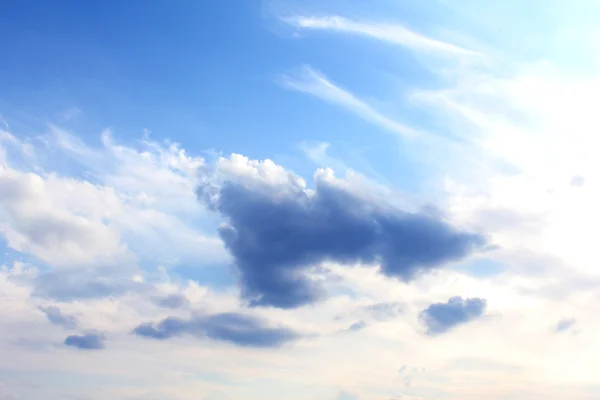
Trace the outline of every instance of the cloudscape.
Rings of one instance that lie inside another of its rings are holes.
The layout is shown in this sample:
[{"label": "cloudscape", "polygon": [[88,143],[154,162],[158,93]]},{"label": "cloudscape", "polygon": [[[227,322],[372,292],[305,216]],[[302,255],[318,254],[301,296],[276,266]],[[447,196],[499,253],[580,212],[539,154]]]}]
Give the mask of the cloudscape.
[{"label": "cloudscape", "polygon": [[596,315],[600,283],[594,228],[600,224],[600,158],[596,156],[597,106],[600,102],[600,64],[594,38],[600,37],[600,3],[593,0],[467,1],[358,1],[274,0],[173,2],[139,1],[27,1],[7,2],[0,13],[0,288],[0,400],[280,400],[468,400],[593,399],[600,397],[600,323]]}]

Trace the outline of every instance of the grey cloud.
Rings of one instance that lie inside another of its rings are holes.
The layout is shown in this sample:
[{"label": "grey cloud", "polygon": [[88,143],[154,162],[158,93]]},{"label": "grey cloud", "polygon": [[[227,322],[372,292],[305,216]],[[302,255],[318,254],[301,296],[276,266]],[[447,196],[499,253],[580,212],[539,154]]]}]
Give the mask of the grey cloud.
[{"label": "grey cloud", "polygon": [[105,348],[105,341],[106,339],[104,335],[100,333],[89,333],[81,335],[71,335],[67,337],[64,341],[64,345],[67,346],[72,347],[83,350],[99,350]]},{"label": "grey cloud", "polygon": [[257,189],[255,185],[240,183],[239,179],[227,181],[217,186],[203,185],[198,188],[198,197],[223,217],[226,223],[219,230],[221,237],[232,256],[239,272],[243,298],[252,306],[273,306],[281,308],[292,308],[315,302],[324,295],[323,288],[308,277],[307,272],[311,266],[324,261],[332,261],[345,264],[366,263],[379,263],[383,274],[406,281],[414,279],[418,274],[438,267],[447,262],[460,259],[486,244],[482,235],[459,231],[444,221],[427,213],[415,213],[403,211],[382,202],[367,199],[324,179],[317,179],[314,193],[310,194],[298,185],[290,184],[284,189],[264,187]]},{"label": "grey cloud", "polygon": [[170,295],[156,299],[156,304],[162,307],[172,309],[176,309],[183,308],[189,305],[189,300],[184,295],[178,294],[172,294]]},{"label": "grey cloud", "polygon": [[347,331],[356,332],[354,331],[359,331],[363,329],[368,325],[366,321],[361,320],[354,323],[347,328]]},{"label": "grey cloud", "polygon": [[447,303],[438,303],[432,304],[426,309],[421,312],[420,316],[421,320],[426,326],[430,335],[441,334],[446,332],[455,326],[463,324],[480,317],[484,314],[487,303],[485,299],[477,298],[470,298],[464,299],[459,296],[450,298]]},{"label": "grey cloud", "polygon": [[46,307],[42,306],[38,308],[46,315],[46,316],[49,321],[53,324],[61,326],[68,329],[73,329],[77,327],[77,321],[74,317],[70,316],[64,315],[58,307],[54,306],[48,306]]},{"label": "grey cloud", "polygon": [[237,313],[222,313],[203,316],[199,315],[186,320],[174,317],[169,317],[158,323],[144,323],[132,330],[135,335],[161,340],[168,339],[186,334],[196,337],[205,337],[221,341],[229,342],[240,346],[253,347],[277,347],[300,338],[300,334],[290,329],[282,327],[271,327],[262,319]]},{"label": "grey cloud", "polygon": [[81,299],[86,299],[110,297],[118,297],[128,292],[139,290],[148,289],[148,285],[132,281],[130,277],[121,276],[116,274],[110,270],[99,269],[92,270],[64,269],[51,271],[41,275],[35,279],[34,283],[33,296],[61,301],[71,301]]},{"label": "grey cloud", "polygon": [[399,315],[403,312],[402,304],[395,302],[387,302],[385,303],[379,303],[371,305],[365,307],[365,311],[370,315],[377,320],[381,321],[393,318]]}]

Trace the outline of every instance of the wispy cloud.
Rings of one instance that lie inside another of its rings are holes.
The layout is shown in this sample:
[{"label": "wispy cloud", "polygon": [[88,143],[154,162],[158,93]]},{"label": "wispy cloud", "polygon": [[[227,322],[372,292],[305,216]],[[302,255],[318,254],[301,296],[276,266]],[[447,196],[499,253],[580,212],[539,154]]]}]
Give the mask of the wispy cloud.
[{"label": "wispy cloud", "polygon": [[389,43],[406,47],[416,51],[440,55],[453,56],[476,56],[480,54],[457,45],[425,36],[398,24],[358,22],[337,16],[317,17],[296,16],[289,18],[285,18],[282,20],[293,26],[304,29],[323,30],[334,31],[365,36]]},{"label": "wispy cloud", "polygon": [[5,118],[4,118],[2,114],[0,114],[0,124],[6,129],[10,129],[10,127],[8,123]]},{"label": "wispy cloud", "polygon": [[304,66],[296,74],[285,74],[281,76],[278,82],[282,87],[312,95],[330,103],[340,106],[352,112],[361,118],[376,125],[390,132],[406,137],[415,136],[418,131],[382,114],[368,104],[351,93],[331,82],[326,76],[319,72],[308,66]]}]

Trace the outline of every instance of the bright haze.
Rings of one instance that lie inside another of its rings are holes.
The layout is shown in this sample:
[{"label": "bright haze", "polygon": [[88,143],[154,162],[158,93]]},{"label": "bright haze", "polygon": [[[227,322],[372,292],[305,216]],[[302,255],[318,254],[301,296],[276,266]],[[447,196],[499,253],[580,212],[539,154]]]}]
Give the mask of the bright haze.
[{"label": "bright haze", "polygon": [[596,314],[600,298],[600,259],[596,253],[600,220],[600,158],[598,154],[600,87],[600,2],[592,0],[376,0],[34,1],[3,1],[0,17],[0,400],[574,400],[600,398],[600,321]]}]

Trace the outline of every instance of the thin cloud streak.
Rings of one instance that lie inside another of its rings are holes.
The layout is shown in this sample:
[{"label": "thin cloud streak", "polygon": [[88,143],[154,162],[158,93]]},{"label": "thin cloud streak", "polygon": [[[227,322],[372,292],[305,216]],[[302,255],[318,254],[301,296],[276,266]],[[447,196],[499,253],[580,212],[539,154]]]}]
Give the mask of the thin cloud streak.
[{"label": "thin cloud streak", "polygon": [[404,137],[412,137],[417,135],[417,131],[401,123],[383,115],[366,103],[351,93],[341,88],[333,83],[324,75],[308,66],[303,66],[298,74],[285,74],[277,81],[281,86],[288,89],[294,90],[312,95],[330,103],[340,106],[352,112],[364,120],[379,126],[384,129]]},{"label": "thin cloud streak", "polygon": [[320,30],[327,30],[360,35],[369,37],[389,43],[406,47],[416,51],[440,55],[461,56],[480,56],[481,54],[450,43],[431,38],[418,33],[398,24],[374,23],[364,23],[351,20],[338,16],[316,17],[310,17],[299,16],[282,19],[287,23],[298,28]]}]

